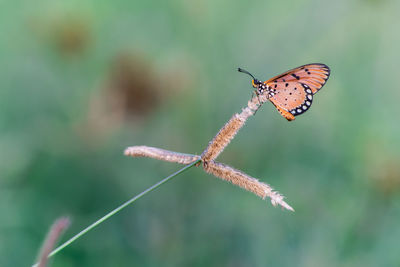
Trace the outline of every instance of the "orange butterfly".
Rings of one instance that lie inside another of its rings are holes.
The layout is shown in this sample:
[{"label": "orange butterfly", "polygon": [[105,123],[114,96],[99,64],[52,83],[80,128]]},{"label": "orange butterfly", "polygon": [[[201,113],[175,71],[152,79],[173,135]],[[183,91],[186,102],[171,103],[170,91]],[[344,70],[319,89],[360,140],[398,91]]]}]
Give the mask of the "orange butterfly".
[{"label": "orange butterfly", "polygon": [[312,63],[295,68],[272,78],[264,82],[257,80],[251,73],[238,67],[238,71],[248,74],[253,78],[252,83],[253,87],[256,88],[255,93],[258,95],[267,94],[268,98],[275,106],[281,114],[283,116],[289,121],[295,120],[295,116],[302,114],[310,108],[315,93],[319,91],[329,78],[330,72],[329,67],[324,64],[318,63]]}]

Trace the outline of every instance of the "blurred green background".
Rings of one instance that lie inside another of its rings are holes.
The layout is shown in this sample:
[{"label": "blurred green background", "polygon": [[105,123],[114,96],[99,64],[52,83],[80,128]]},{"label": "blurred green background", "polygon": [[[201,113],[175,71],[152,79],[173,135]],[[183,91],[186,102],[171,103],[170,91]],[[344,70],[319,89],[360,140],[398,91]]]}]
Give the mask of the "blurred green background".
[{"label": "blurred green background", "polygon": [[218,160],[240,169],[272,186],[287,197],[286,201],[296,209],[295,213],[281,210],[245,191],[204,173],[201,168],[194,168],[148,195],[57,255],[51,266],[379,266],[400,266],[400,142],[398,69],[400,34],[400,1],[390,0],[229,1],[225,0],[122,1],[31,1],[1,1],[0,14],[0,266],[28,266],[33,263],[48,228],[57,217],[68,214],[74,221],[63,237],[64,241],[121,203],[180,168],[176,164],[141,158],[135,159],[122,156],[124,148],[131,145],[148,145],[188,153],[201,153],[208,142],[233,113],[240,111],[251,97],[250,77],[236,71],[237,66],[245,68],[261,79],[266,79],[297,66],[314,62],[326,63],[332,71],[329,81],[317,95],[310,111],[289,123],[268,103],[252,117]]}]

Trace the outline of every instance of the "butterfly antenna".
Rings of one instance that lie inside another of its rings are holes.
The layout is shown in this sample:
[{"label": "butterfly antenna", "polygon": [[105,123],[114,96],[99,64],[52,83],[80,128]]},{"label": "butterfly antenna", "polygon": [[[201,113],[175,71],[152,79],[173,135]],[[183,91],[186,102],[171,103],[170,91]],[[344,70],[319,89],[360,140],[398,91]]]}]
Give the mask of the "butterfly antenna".
[{"label": "butterfly antenna", "polygon": [[241,68],[238,68],[238,71],[244,73],[248,74],[249,75],[254,79],[252,80],[257,80],[252,74],[245,70]]}]

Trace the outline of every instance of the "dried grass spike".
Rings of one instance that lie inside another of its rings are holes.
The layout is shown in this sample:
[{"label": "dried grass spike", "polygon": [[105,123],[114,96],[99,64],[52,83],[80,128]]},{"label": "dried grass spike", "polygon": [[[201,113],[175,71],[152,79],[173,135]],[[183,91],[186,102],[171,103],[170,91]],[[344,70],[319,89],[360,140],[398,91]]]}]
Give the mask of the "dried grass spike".
[{"label": "dried grass spike", "polygon": [[242,119],[238,114],[234,114],[232,118],[229,120],[212,140],[202,154],[202,160],[207,161],[214,160],[219,155],[235,136],[241,127],[245,124],[245,120]]},{"label": "dried grass spike", "polygon": [[249,100],[246,108],[244,108],[240,114],[235,113],[232,117],[209,143],[207,147],[202,154],[202,161],[210,161],[216,159],[219,155],[235,136],[240,129],[242,128],[249,117],[255,114],[255,113],[260,107],[264,103],[269,99],[266,95],[258,95]]},{"label": "dried grass spike", "polygon": [[177,163],[185,164],[189,164],[201,158],[199,156],[191,154],[180,153],[153,147],[145,146],[133,146],[125,149],[124,155],[128,156],[137,157],[148,157],[160,160]]},{"label": "dried grass spike", "polygon": [[205,171],[215,176],[227,181],[255,194],[264,199],[267,197],[269,197],[273,206],[279,205],[289,210],[294,211],[294,209],[283,200],[283,196],[276,192],[268,185],[257,180],[257,179],[250,176],[242,172],[224,164],[212,161],[208,162],[204,162],[203,166]]}]

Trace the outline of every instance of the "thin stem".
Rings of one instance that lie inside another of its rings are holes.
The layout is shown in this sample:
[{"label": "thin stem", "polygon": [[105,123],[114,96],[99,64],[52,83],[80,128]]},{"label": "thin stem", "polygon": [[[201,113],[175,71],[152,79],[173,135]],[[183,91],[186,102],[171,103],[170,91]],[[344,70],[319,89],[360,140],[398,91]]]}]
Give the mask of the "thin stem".
[{"label": "thin stem", "polygon": [[[198,159],[182,168],[176,172],[167,177],[150,187],[134,197],[124,203],[101,218],[87,227],[83,230],[58,247],[49,254],[48,257],[49,258],[53,256],[62,250],[76,240],[91,230],[117,213],[143,196],[159,187],[170,180],[174,177],[192,167],[196,164],[202,160]],[[35,263],[32,267],[37,267],[39,263]]]}]

